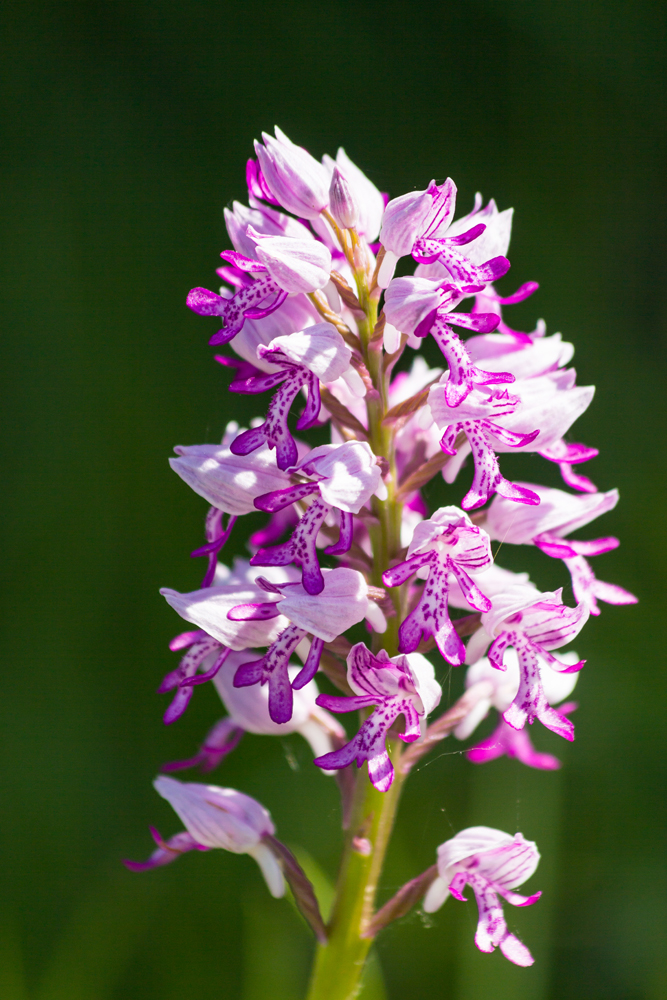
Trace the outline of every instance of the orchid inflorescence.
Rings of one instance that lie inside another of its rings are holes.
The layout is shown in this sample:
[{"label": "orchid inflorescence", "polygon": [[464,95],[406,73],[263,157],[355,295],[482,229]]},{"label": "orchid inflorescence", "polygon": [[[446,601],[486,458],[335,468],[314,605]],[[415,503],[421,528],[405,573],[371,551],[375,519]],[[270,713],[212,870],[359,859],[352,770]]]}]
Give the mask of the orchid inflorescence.
[{"label": "orchid inflorescence", "polygon": [[[285,878],[320,942],[310,997],[355,995],[370,941],[382,928],[420,902],[428,913],[471,886],[480,912],[475,944],[486,953],[497,947],[516,965],[532,965],[532,954],[507,928],[498,896],[519,907],[536,902],[513,891],[533,874],[540,857],[534,843],[484,826],[465,829],[437,849],[437,863],[407,884],[375,913],[374,897],[401,784],[417,761],[450,733],[467,740],[493,707],[500,713],[496,731],[466,752],[476,764],[506,754],[533,768],[556,769],[559,760],[534,748],[525,725],[536,721],[569,741],[574,735],[569,698],[584,662],[564,647],[600,609],[598,601],[628,605],[637,599],[620,587],[597,579],[587,559],[617,547],[615,537],[571,541],[567,536],[617,504],[617,490],[602,493],[577,467],[598,452],[565,436],[593,398],[594,386],[577,387],[571,346],[539,322],[530,334],[511,329],[501,309],[528,298],[539,286],[532,281],[503,297],[493,287],[507,272],[512,213],[476,197],[472,212],[455,221],[456,187],[451,179],[388,201],[343,151],[318,162],[276,128],[275,137],[264,135],[247,167],[249,207],[236,202],[224,215],[233,250],[223,251],[219,293],[196,287],[187,297],[190,309],[219,320],[210,344],[229,345],[238,356],[218,355],[216,361],[235,370],[230,392],[271,395],[265,414],[246,429],[229,422],[220,445],[178,446],[171,467],[209,505],[205,545],[192,554],[209,560],[201,589],[185,594],[164,588],[167,603],[194,628],[174,638],[170,649],[184,651],[179,666],[165,677],[159,690],[174,693],[164,722],[181,717],[197,685],[212,680],[228,714],[212,728],[195,757],[163,766],[167,772],[198,766],[207,773],[220,765],[246,732],[277,735],[298,731],[311,744],[317,768],[339,777],[346,845],[332,918],[326,926],[312,886],[292,853],[276,839],[270,814],[252,798],[232,789],[158,777],[155,789],[172,805],[186,828],[165,842],[155,830],[156,851],[135,870],[164,865],[186,851],[219,848],[254,856],[274,897],[285,893]],[[575,606],[494,562],[491,543],[536,546],[569,569]],[[497,457],[507,451],[536,453],[558,467],[567,490],[505,479]],[[267,525],[249,538],[250,557],[226,566],[218,559],[240,516],[256,511],[269,513]],[[472,455],[473,483],[460,501],[429,512],[421,490],[437,475],[452,485]],[[443,694],[435,675],[467,663],[466,693],[429,725]],[[443,353],[444,368],[430,369],[418,350],[430,335]],[[310,447],[300,432],[329,426],[331,443]],[[349,740],[336,714],[360,712],[359,731]],[[398,259],[411,256],[417,264],[414,275],[394,277]],[[318,671],[341,693],[318,693]],[[366,641],[345,637],[349,630],[365,623]]]}]

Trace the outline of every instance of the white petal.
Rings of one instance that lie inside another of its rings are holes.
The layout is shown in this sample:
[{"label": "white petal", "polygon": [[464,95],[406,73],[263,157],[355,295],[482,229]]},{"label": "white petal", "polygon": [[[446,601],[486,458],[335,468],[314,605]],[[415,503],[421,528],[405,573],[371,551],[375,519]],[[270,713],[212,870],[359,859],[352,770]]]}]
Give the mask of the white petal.
[{"label": "white petal", "polygon": [[432,913],[438,910],[446,901],[450,894],[448,887],[448,883],[442,878],[438,876],[431,885],[425,895],[422,906],[425,913]]},{"label": "white petal", "polygon": [[385,250],[385,254],[379,269],[377,279],[378,287],[387,289],[394,275],[396,267],[399,257],[390,251]]},{"label": "white petal", "polygon": [[381,634],[385,632],[387,628],[387,620],[381,608],[373,601],[369,600],[368,607],[365,617],[375,632]]},{"label": "white petal", "polygon": [[491,701],[487,698],[482,698],[477,703],[454,730],[455,737],[459,740],[465,740],[472,734],[482,720],[486,717],[491,706]]},{"label": "white petal", "polygon": [[270,893],[275,898],[280,898],[284,896],[285,892],[285,882],[280,865],[276,857],[267,845],[263,843],[259,843],[253,848],[246,852],[256,860],[260,868]]},{"label": "white petal", "polygon": [[387,353],[393,354],[399,349],[401,341],[401,334],[399,330],[391,324],[387,322],[384,329],[383,342],[384,348]]},{"label": "white petal", "polygon": [[366,387],[360,375],[354,367],[349,367],[342,375],[341,377],[355,397],[361,399],[365,397],[367,392]]}]

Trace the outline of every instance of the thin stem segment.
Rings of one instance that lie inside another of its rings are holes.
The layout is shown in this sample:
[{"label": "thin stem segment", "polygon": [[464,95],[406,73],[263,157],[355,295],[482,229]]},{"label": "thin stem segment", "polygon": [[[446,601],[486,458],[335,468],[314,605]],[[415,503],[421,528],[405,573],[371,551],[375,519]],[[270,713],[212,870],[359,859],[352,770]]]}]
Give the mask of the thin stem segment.
[{"label": "thin stem segment", "polygon": [[[364,967],[372,942],[372,934],[367,936],[374,913],[376,893],[405,776],[400,765],[401,741],[388,742],[388,750],[394,766],[394,782],[386,793],[379,792],[370,784],[366,764],[358,771],[351,817],[339,873],[333,910],[327,931],[328,942],[318,946],[307,1000],[351,1000],[359,994]],[[382,574],[400,550],[402,505],[397,496],[395,461],[392,430],[382,424],[388,410],[388,375],[382,364],[382,347],[372,341],[377,318],[377,298],[369,294],[367,267],[359,264],[366,254],[355,232],[346,231],[342,246],[354,268],[359,300],[365,318],[358,323],[363,359],[373,383],[374,392],[367,397],[368,438],[375,455],[386,460],[390,471],[387,481],[388,498],[383,501],[374,498],[373,507],[376,523],[370,530],[373,558],[371,584],[382,587]],[[389,590],[397,615],[389,618],[387,632],[374,634],[373,651],[383,648],[392,656],[398,653],[398,630],[401,620],[400,589]]]}]

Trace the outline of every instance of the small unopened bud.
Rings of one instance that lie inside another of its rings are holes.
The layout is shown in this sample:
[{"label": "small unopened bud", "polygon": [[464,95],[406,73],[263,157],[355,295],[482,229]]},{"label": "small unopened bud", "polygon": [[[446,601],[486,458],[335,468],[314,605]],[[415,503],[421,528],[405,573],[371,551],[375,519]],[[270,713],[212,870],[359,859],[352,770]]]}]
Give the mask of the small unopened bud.
[{"label": "small unopened bud", "polygon": [[330,206],[330,211],[337,224],[342,228],[352,228],[356,226],[359,218],[359,207],[356,199],[348,182],[336,166],[334,168],[329,192]]}]

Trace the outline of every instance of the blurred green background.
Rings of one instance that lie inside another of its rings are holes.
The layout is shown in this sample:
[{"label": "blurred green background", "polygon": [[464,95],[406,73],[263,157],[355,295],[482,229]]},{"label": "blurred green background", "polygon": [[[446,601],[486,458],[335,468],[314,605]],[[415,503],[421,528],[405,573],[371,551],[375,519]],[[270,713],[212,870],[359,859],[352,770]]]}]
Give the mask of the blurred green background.
[{"label": "blurred green background", "polygon": [[[0,997],[4,1000],[297,1000],[303,988],[312,941],[286,902],[270,900],[250,859],[218,852],[186,857],[164,871],[131,876],[119,860],[148,856],[150,822],[171,835],[179,823],[149,784],[162,761],[190,755],[220,712],[213,689],[198,689],[186,717],[167,730],[160,721],[167,700],[154,690],[176,660],[166,647],[180,622],[157,594],[160,585],[193,590],[203,570],[187,553],[201,543],[205,504],[168,470],[172,445],[218,441],[227,418],[247,412],[206,345],[213,326],[185,309],[185,295],[192,285],[215,287],[214,269],[225,246],[222,205],[244,196],[244,166],[253,138],[276,123],[318,157],[340,145],[392,196],[450,174],[460,187],[460,211],[468,211],[476,189],[516,211],[507,290],[530,278],[542,283],[538,295],[512,311],[513,325],[530,330],[537,315],[575,344],[579,382],[598,384],[597,400],[576,426],[576,438],[602,450],[587,470],[602,489],[619,486],[623,503],[585,535],[617,533],[623,547],[597,560],[598,575],[638,593],[639,607],[609,608],[589,624],[575,647],[589,662],[578,683],[577,741],[571,747],[536,725],[533,740],[565,762],[560,773],[537,773],[506,759],[475,768],[451,739],[409,782],[383,883],[383,897],[432,862],[434,847],[463,826],[483,822],[536,839],[544,857],[529,887],[545,890],[539,905],[507,914],[537,959],[526,971],[474,949],[475,907],[451,902],[426,925],[414,914],[388,930],[377,946],[389,998],[652,1000],[667,996],[665,829],[664,515],[660,514],[665,478],[665,6],[649,0],[489,0],[323,4],[147,0],[6,0],[2,8],[2,211],[4,330],[3,692],[0,701],[1,793]],[[248,737],[213,779],[255,795],[270,808],[282,839],[302,847],[331,878],[340,844],[336,788],[311,767],[304,741]],[[567,582],[560,565],[534,552],[505,549],[501,563],[527,569],[544,589]],[[537,457],[503,456],[505,474],[557,484],[553,469]],[[449,700],[462,688],[462,673],[439,670]],[[432,488],[433,504],[463,495]],[[377,982],[364,996],[383,996]]]}]

